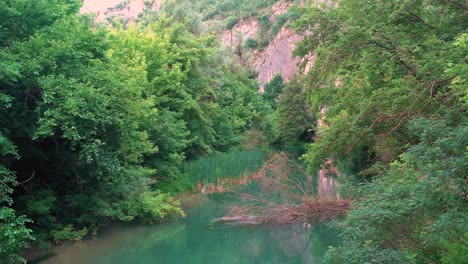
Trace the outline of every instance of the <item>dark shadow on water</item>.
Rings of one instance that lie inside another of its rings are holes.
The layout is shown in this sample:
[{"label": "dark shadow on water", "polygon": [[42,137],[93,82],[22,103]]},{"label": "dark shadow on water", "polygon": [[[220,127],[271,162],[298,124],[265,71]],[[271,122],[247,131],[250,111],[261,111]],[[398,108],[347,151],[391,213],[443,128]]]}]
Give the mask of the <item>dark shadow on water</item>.
[{"label": "dark shadow on water", "polygon": [[41,256],[36,257],[33,259],[27,262],[29,264],[37,264],[47,260],[57,255],[55,252],[47,252],[40,255]]}]

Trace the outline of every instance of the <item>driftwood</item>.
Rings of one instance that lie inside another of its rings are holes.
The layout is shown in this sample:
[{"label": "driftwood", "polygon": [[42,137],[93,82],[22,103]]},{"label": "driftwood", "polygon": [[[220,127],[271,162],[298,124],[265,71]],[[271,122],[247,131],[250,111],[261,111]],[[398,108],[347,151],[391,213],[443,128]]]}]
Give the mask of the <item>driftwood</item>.
[{"label": "driftwood", "polygon": [[296,163],[284,151],[276,154],[267,162],[258,175],[263,175],[257,179],[262,191],[254,194],[237,193],[241,201],[239,205],[235,205],[228,208],[226,216],[213,220],[219,222],[230,224],[253,224],[272,223],[277,224],[308,223],[311,219],[326,220],[332,219],[343,214],[351,209],[351,199],[342,200],[338,198],[333,200],[328,197],[322,197],[315,193],[312,182],[312,177],[305,171],[301,165]]},{"label": "driftwood", "polygon": [[217,222],[240,225],[241,224],[266,224],[264,223],[279,224],[308,223],[311,219],[317,219],[321,221],[330,220],[338,216],[342,215],[346,212],[351,209],[351,199],[341,200],[313,199],[304,200],[302,204],[286,204],[276,203],[250,195],[241,194],[244,205],[235,205],[230,207],[227,212],[226,216],[213,220]]}]

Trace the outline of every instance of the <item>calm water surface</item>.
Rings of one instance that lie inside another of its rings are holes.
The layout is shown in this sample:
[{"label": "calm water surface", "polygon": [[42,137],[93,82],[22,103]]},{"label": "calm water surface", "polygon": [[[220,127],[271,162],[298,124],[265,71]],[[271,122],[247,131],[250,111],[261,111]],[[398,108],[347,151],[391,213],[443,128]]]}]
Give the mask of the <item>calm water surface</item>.
[{"label": "calm water surface", "polygon": [[184,263],[202,264],[219,263],[313,263],[321,263],[323,255],[328,246],[336,242],[336,235],[322,225],[316,224],[309,229],[298,226],[231,226],[211,223],[213,219],[222,216],[224,209],[232,199],[226,199],[226,195],[207,195],[196,194],[185,197],[180,197],[188,217],[173,222],[154,225],[115,226],[101,233],[98,238],[77,243],[62,245],[53,250],[56,255],[40,264],[107,264]]}]

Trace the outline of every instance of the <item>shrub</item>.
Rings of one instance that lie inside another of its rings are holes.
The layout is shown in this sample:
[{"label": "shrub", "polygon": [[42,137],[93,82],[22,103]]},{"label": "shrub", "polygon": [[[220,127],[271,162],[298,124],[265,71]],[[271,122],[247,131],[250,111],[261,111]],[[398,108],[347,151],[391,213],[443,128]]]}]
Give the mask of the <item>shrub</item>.
[{"label": "shrub", "polygon": [[88,232],[88,228],[84,228],[80,230],[75,230],[73,226],[74,225],[68,225],[63,228],[59,230],[54,230],[50,232],[50,236],[53,240],[57,242],[69,240],[73,240],[78,241],[82,239]]},{"label": "shrub", "polygon": [[29,221],[23,216],[16,216],[15,212],[13,209],[6,207],[0,207],[0,259],[3,263],[7,264],[12,263],[27,263],[21,256],[21,250],[29,245],[28,241],[33,240],[30,229],[26,228],[25,224]]},{"label": "shrub", "polygon": [[237,23],[239,22],[239,18],[233,17],[232,16],[230,17],[226,20],[226,27],[228,30],[232,30]]},{"label": "shrub", "polygon": [[245,42],[244,46],[246,47],[244,48],[251,49],[256,49],[258,46],[258,42],[253,38],[249,37]]}]

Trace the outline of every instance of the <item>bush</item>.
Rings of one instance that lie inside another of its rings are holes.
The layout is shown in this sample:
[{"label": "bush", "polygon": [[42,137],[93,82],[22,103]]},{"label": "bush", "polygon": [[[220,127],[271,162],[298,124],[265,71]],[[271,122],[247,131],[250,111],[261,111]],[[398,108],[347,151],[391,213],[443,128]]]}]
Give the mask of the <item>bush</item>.
[{"label": "bush", "polygon": [[239,18],[233,17],[232,16],[230,17],[226,20],[226,27],[228,30],[232,30],[237,23],[239,22]]},{"label": "bush", "polygon": [[50,236],[53,240],[57,242],[69,240],[79,241],[80,240],[88,233],[88,229],[84,228],[80,230],[75,230],[73,226],[74,225],[67,225],[62,229],[58,230],[54,230],[50,232]]},{"label": "bush", "polygon": [[266,31],[267,30],[269,29],[271,25],[270,22],[269,17],[268,15],[264,15],[259,18],[259,22],[262,29]]},{"label": "bush", "polygon": [[6,207],[0,207],[0,257],[1,263],[10,264],[23,263],[27,263],[21,256],[21,250],[29,245],[28,241],[33,240],[30,229],[26,228],[25,224],[30,221],[23,216],[16,216],[15,212],[13,209]]},{"label": "bush", "polygon": [[141,194],[140,199],[137,200],[135,204],[132,208],[133,214],[137,216],[142,222],[151,224],[165,218],[171,218],[180,216],[184,217],[185,215],[180,206],[180,202],[174,199],[168,194],[157,191],[152,192],[148,191]]},{"label": "bush", "polygon": [[164,193],[168,193],[173,195],[185,192],[186,191],[190,191],[194,190],[195,186],[190,177],[187,173],[178,176],[174,178],[170,178],[165,181],[161,181],[156,184],[156,189],[157,189]]},{"label": "bush", "polygon": [[279,32],[287,22],[288,20],[288,15],[286,14],[281,14],[283,15],[278,15],[275,20],[275,22],[271,29],[271,38],[273,39]]},{"label": "bush", "polygon": [[245,41],[245,45],[244,43],[245,48],[250,49],[256,49],[258,47],[258,43],[255,39],[250,37],[251,38],[249,38]]}]

